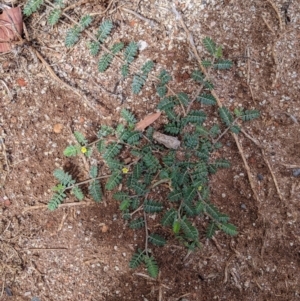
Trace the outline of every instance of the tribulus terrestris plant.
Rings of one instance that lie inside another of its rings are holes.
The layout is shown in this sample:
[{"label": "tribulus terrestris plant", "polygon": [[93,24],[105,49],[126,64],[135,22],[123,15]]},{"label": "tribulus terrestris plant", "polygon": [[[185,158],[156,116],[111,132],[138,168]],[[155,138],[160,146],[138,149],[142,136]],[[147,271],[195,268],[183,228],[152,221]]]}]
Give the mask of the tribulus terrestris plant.
[{"label": "tribulus terrestris plant", "polygon": [[[164,113],[168,121],[157,133],[150,124],[145,132],[141,131],[133,113],[123,108],[121,114],[123,121],[114,128],[103,124],[100,128],[95,141],[89,142],[81,132],[74,132],[77,144],[67,146],[63,155],[70,157],[83,154],[89,159],[97,152],[107,167],[108,175],[99,175],[98,165],[91,165],[89,174],[90,178],[80,183],[68,173],[60,169],[53,171],[59,183],[53,188],[54,193],[48,205],[50,210],[56,209],[64,200],[70,191],[80,202],[84,197],[82,186],[88,185],[88,192],[97,203],[103,199],[103,190],[114,191],[113,198],[118,201],[124,219],[132,229],[145,229],[145,245],[134,253],[129,264],[132,269],[144,263],[150,275],[155,278],[158,274],[158,265],[155,259],[155,248],[150,248],[149,245],[161,247],[167,243],[162,231],[158,233],[149,227],[147,220],[153,214],[159,216],[161,228],[169,228],[175,237],[191,251],[200,246],[199,231],[196,225],[196,217],[203,217],[201,225],[206,226],[206,236],[211,239],[219,229],[232,236],[237,234],[237,228],[229,222],[230,218],[211,203],[209,191],[209,177],[221,168],[229,168],[229,162],[224,159],[212,160],[212,153],[222,147],[220,140],[229,131],[238,134],[240,130],[240,123],[259,117],[259,111],[253,110],[235,109],[233,113],[225,107],[219,107],[217,111],[221,122],[208,127],[207,117],[204,106],[216,106],[216,100],[210,92],[214,87],[213,82],[199,70],[195,70],[191,76],[197,87],[197,95],[191,99],[187,93],[170,94],[168,84],[172,79],[167,70],[161,70],[157,78],[156,91],[161,100],[158,105],[158,110]],[[98,68],[99,72],[105,72],[116,57],[122,62],[121,73],[123,77],[130,75],[130,67],[138,52],[138,43],[130,42],[126,47],[121,41],[109,47],[104,46],[105,41],[112,31],[113,23],[107,20],[100,25],[96,36],[88,45],[91,55],[95,56],[99,54],[100,50],[104,52],[99,59]],[[208,75],[214,70],[222,70],[231,69],[232,61],[223,59],[222,48],[209,38],[204,38],[203,43],[208,55],[202,62],[203,67],[209,69]],[[139,71],[132,74],[132,92],[138,95],[146,82],[149,74],[154,68],[153,61],[146,61]],[[65,42],[67,48],[77,44],[81,34],[92,22],[91,16],[83,16],[77,25],[68,31]],[[56,0],[49,18],[49,24],[53,25],[57,23],[62,14],[63,1]],[[24,13],[29,16],[43,4],[43,0],[29,0],[24,8]],[[175,139],[176,144],[168,143]],[[158,194],[158,188],[162,193]]]}]

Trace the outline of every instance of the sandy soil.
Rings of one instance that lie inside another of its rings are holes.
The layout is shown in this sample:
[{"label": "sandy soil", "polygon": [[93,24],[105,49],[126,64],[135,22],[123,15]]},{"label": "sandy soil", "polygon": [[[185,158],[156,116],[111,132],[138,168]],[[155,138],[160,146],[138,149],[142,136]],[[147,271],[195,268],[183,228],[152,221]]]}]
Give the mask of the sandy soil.
[{"label": "sandy soil", "polygon": [[[149,80],[141,95],[133,96],[130,90],[130,80],[120,82],[119,64],[115,63],[106,73],[100,74],[97,69],[98,57],[91,58],[86,47],[88,37],[84,36],[74,48],[65,49],[64,38],[70,23],[67,18],[53,28],[46,23],[47,5],[24,21],[33,47],[38,50],[60,79],[79,90],[85,98],[64,87],[52,78],[41,62],[27,46],[16,46],[12,52],[0,55],[0,168],[1,174],[0,207],[0,286],[1,300],[149,300],[181,301],[208,300],[300,300],[300,257],[299,198],[300,188],[298,171],[300,164],[299,98],[300,94],[300,6],[298,1],[264,0],[240,1],[236,0],[120,1],[81,1],[65,12],[77,21],[84,14],[97,13],[92,27],[94,32],[103,18],[111,19],[116,26],[108,43],[138,41],[147,47],[141,49],[135,65],[140,66],[147,58],[156,62],[156,72],[162,67],[171,72],[173,79],[170,86],[177,92],[195,93],[195,85],[189,76],[198,66],[184,29],[170,7],[172,1],[194,39],[199,56],[206,57],[201,40],[208,35],[223,47],[224,56],[234,62],[232,70],[212,75],[216,92],[224,105],[232,110],[237,107],[260,110],[261,117],[243,127],[246,134],[239,134],[238,139],[250,168],[252,188],[240,152],[231,134],[226,134],[220,141],[225,145],[219,153],[232,163],[229,170],[219,172],[211,178],[211,200],[239,227],[239,235],[233,238],[219,232],[213,240],[206,240],[203,226],[199,226],[202,248],[187,256],[187,250],[171,237],[166,247],[156,250],[160,273],[157,280],[150,279],[142,268],[133,271],[129,269],[128,262],[136,247],[143,242],[145,232],[130,230],[123,221],[116,201],[106,192],[104,203],[99,204],[88,202],[62,207],[53,212],[47,210],[45,205],[51,197],[51,187],[56,184],[52,171],[58,167],[66,167],[81,176],[82,160],[63,157],[63,150],[73,140],[72,131],[79,130],[92,139],[101,124],[116,125],[121,107],[128,108],[140,118],[155,110],[159,100],[154,91],[154,84]],[[213,108],[209,113],[212,119],[217,116]],[[15,1],[15,5],[24,5],[24,1]],[[73,204],[76,200],[71,197],[66,201]],[[151,27],[149,20],[156,21]],[[86,98],[93,108],[87,106]],[[67,5],[76,3],[68,0]],[[61,130],[56,130],[59,123]]]}]

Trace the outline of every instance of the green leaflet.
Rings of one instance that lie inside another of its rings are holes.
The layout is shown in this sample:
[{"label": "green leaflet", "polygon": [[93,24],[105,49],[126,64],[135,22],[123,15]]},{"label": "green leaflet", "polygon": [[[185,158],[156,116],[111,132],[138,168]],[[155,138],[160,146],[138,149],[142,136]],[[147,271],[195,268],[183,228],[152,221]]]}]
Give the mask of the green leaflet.
[{"label": "green leaflet", "polygon": [[109,190],[113,190],[118,185],[119,185],[122,180],[122,175],[120,171],[115,171],[108,180],[105,186],[106,189]]},{"label": "green leaflet", "polygon": [[201,95],[197,97],[197,101],[201,102],[202,104],[209,105],[215,105],[217,103],[215,97],[213,95],[209,94],[201,94]]},{"label": "green leaflet", "polygon": [[205,76],[201,71],[197,70],[193,71],[192,75],[192,79],[199,83],[203,83],[204,81]]},{"label": "green leaflet", "polygon": [[182,229],[184,233],[186,238],[193,240],[198,240],[198,230],[192,225],[190,221],[185,218],[184,218],[180,220],[180,224],[181,228]]},{"label": "green leaflet", "polygon": [[211,222],[207,228],[206,233],[206,237],[210,239],[214,236],[217,229],[217,227],[215,223],[213,222]]},{"label": "green leaflet", "polygon": [[137,251],[139,252],[134,253],[129,263],[129,267],[133,269],[137,268],[143,261],[144,259],[144,252],[140,250]]},{"label": "green leaflet", "polygon": [[71,175],[64,171],[60,169],[56,169],[53,174],[57,179],[60,183],[67,187],[75,183],[75,180],[73,180]]},{"label": "green leaflet", "polygon": [[185,106],[187,106],[190,102],[190,100],[187,94],[185,93],[181,93],[183,92],[179,93],[178,92],[177,96],[180,102]]},{"label": "green leaflet", "polygon": [[146,255],[144,257],[144,261],[147,268],[147,270],[149,274],[152,278],[156,278],[158,275],[158,267],[157,263],[154,258]]},{"label": "green leaflet", "polygon": [[80,187],[76,186],[74,186],[71,191],[79,201],[82,201],[84,199],[84,195]]},{"label": "green leaflet", "polygon": [[136,56],[138,48],[138,44],[134,42],[130,42],[130,44],[125,48],[124,55],[124,59],[128,64],[132,63],[132,60],[133,62],[135,56]]},{"label": "green leaflet", "polygon": [[225,125],[229,127],[233,121],[233,117],[232,115],[226,107],[222,107],[220,108],[219,109],[219,114],[222,120],[225,124]]},{"label": "green leaflet", "polygon": [[71,146],[67,146],[65,150],[64,149],[63,154],[67,157],[75,156],[79,154],[80,152],[80,146],[78,145],[69,145]]},{"label": "green leaflet", "polygon": [[109,54],[111,53],[107,53],[103,55],[100,59],[98,63],[98,71],[101,72],[105,72],[111,64],[111,63],[113,59],[113,55]]},{"label": "green leaflet", "polygon": [[33,13],[39,9],[44,2],[44,0],[29,0],[25,5],[23,11],[24,15],[29,16]]},{"label": "green leaflet", "polygon": [[130,123],[135,124],[137,122],[135,116],[128,110],[124,108],[121,111],[121,115],[130,125]]},{"label": "green leaflet", "polygon": [[101,187],[99,180],[95,179],[95,180],[90,182],[89,189],[89,193],[92,197],[95,202],[101,202],[102,200],[103,195]]},{"label": "green leaflet", "polygon": [[130,228],[134,229],[138,229],[144,227],[144,225],[145,223],[143,218],[138,218],[136,219],[131,221],[129,225]]},{"label": "green leaflet", "polygon": [[130,203],[130,199],[127,199],[123,200],[119,206],[119,209],[122,211],[127,210],[129,208],[131,201]]},{"label": "green leaflet", "polygon": [[173,208],[169,210],[168,210],[163,217],[161,221],[161,224],[164,226],[172,226],[177,215],[177,210],[176,212]]},{"label": "green leaflet", "polygon": [[166,240],[161,236],[157,234],[153,233],[155,234],[150,234],[149,237],[149,242],[150,242],[155,245],[160,246],[164,246],[166,244]]},{"label": "green leaflet", "polygon": [[92,17],[89,15],[85,15],[84,17],[83,15],[79,22],[80,26],[81,26],[82,30],[87,28],[92,22]]},{"label": "green leaflet", "polygon": [[156,202],[152,200],[145,200],[144,205],[144,211],[148,213],[153,213],[162,211],[163,207],[163,204],[158,202]]},{"label": "green leaflet", "polygon": [[84,135],[80,132],[76,131],[73,133],[75,138],[79,144],[83,145],[87,145],[88,143],[89,142],[85,139]]},{"label": "green leaflet", "polygon": [[181,200],[183,196],[183,195],[182,191],[178,191],[174,190],[175,191],[170,192],[168,196],[168,199],[172,202],[177,202]]},{"label": "green leaflet", "polygon": [[66,197],[66,194],[63,192],[58,192],[60,193],[55,193],[52,197],[48,203],[48,209],[51,211],[55,210],[63,201]]},{"label": "green leaflet", "polygon": [[113,197],[114,199],[120,201],[122,201],[129,198],[129,194],[123,191],[120,191],[115,193],[114,192]]},{"label": "green leaflet", "polygon": [[107,160],[114,157],[120,153],[122,146],[122,145],[115,142],[113,142],[106,146],[105,154],[104,152],[103,157],[106,161]]},{"label": "green leaflet", "polygon": [[99,27],[97,34],[97,38],[99,42],[103,43],[107,38],[110,34],[113,27],[113,25],[111,21],[109,20],[105,20]]},{"label": "green leaflet", "polygon": [[243,112],[242,113],[240,116],[243,121],[248,121],[258,118],[260,116],[260,112],[257,110],[245,110],[247,111]]},{"label": "green leaflet", "polygon": [[65,46],[69,48],[75,45],[79,40],[80,32],[80,28],[77,26],[74,27],[69,29],[67,32],[65,39]]},{"label": "green leaflet", "polygon": [[97,42],[90,42],[88,45],[89,51],[90,49],[90,54],[93,56],[97,56],[100,50],[100,44]]},{"label": "green leaflet", "polygon": [[172,97],[166,97],[162,99],[158,105],[158,109],[162,111],[162,110],[173,109],[173,108],[175,105],[174,98]]},{"label": "green leaflet", "polygon": [[161,86],[162,85],[166,85],[170,80],[171,82],[172,78],[169,73],[165,70],[163,69],[160,73],[158,77],[159,77],[160,81]]},{"label": "green leaflet", "polygon": [[220,70],[224,70],[229,69],[231,68],[233,64],[232,61],[228,60],[220,60],[218,61],[214,64],[214,68]]},{"label": "green leaflet", "polygon": [[219,228],[225,232],[227,234],[231,236],[236,236],[238,233],[237,229],[234,225],[226,223],[222,224],[219,224]]},{"label": "green leaflet", "polygon": [[217,47],[215,42],[209,37],[205,37],[203,40],[203,45],[204,43],[205,48],[209,53],[210,54],[214,56],[216,53]]},{"label": "green leaflet", "polygon": [[61,15],[61,10],[59,9],[53,9],[50,13],[48,17],[48,21],[49,25],[54,25],[58,22]]},{"label": "green leaflet", "polygon": [[92,178],[96,178],[98,174],[98,169],[96,165],[92,165],[90,171],[90,175]]}]

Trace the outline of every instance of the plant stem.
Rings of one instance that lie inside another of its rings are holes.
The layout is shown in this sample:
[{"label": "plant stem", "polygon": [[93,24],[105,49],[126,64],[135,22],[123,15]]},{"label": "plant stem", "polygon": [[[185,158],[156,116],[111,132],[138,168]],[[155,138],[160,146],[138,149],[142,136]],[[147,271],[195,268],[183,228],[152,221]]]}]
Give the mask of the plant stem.
[{"label": "plant stem", "polygon": [[112,175],[104,175],[106,176],[101,176],[94,178],[90,178],[92,179],[85,180],[81,182],[76,183],[70,186],[66,187],[64,191],[69,190],[75,187],[75,186],[79,186],[93,181],[99,179],[108,178]]},{"label": "plant stem", "polygon": [[231,124],[230,126],[225,129],[223,133],[221,133],[219,137],[215,140],[212,141],[214,144],[218,142],[230,129],[234,124],[235,126],[236,121],[241,117],[237,117]]},{"label": "plant stem", "polygon": [[145,230],[145,251],[147,256],[149,256],[148,253],[148,241],[149,237],[147,225],[147,220],[146,213],[144,210],[144,214]]}]

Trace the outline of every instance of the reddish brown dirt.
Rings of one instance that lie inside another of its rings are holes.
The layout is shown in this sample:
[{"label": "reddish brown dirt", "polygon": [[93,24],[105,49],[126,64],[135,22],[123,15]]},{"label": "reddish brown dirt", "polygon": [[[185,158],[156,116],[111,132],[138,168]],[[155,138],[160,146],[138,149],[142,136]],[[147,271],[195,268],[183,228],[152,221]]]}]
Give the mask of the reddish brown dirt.
[{"label": "reddish brown dirt", "polygon": [[[224,56],[234,61],[233,69],[212,75],[217,93],[227,108],[243,107],[260,109],[261,119],[245,124],[244,130],[259,142],[265,152],[241,133],[238,138],[251,171],[251,177],[258,199],[254,196],[239,150],[229,133],[222,138],[223,147],[217,155],[228,159],[232,163],[229,170],[221,170],[211,178],[211,201],[231,217],[231,221],[239,227],[239,236],[232,238],[218,232],[214,240],[205,239],[206,219],[198,218],[195,223],[199,229],[202,248],[187,256],[187,251],[165,229],[158,229],[169,239],[166,248],[153,248],[160,268],[158,280],[149,279],[144,269],[129,270],[128,261],[136,248],[144,244],[144,231],[130,231],[122,218],[117,202],[111,199],[111,193],[106,193],[104,202],[100,204],[84,203],[80,205],[60,208],[53,212],[32,207],[47,203],[52,193],[51,189],[56,183],[52,173],[55,168],[66,167],[80,178],[84,178],[85,172],[81,159],[68,159],[63,156],[63,149],[73,141],[72,131],[79,130],[92,140],[101,124],[115,125],[119,119],[119,112],[122,107],[130,109],[140,118],[155,110],[158,100],[154,92],[154,84],[149,80],[141,95],[133,96],[130,90],[130,80],[121,82],[115,95],[111,94],[120,78],[118,62],[103,75],[97,72],[97,58],[91,58],[86,49],[86,40],[82,39],[71,51],[63,47],[68,20],[52,29],[42,14],[48,7],[24,20],[33,44],[50,64],[61,79],[82,90],[96,109],[90,109],[80,97],[53,80],[43,66],[26,46],[17,47],[12,53],[0,55],[0,145],[1,149],[0,234],[0,290],[2,300],[64,300],[164,300],[169,301],[182,300],[275,300],[300,300],[300,278],[299,177],[293,176],[293,171],[300,167],[299,149],[300,95],[300,6],[296,0],[291,0],[287,10],[285,1],[271,0],[278,9],[283,28],[281,29],[277,13],[267,0],[185,1],[174,1],[193,37],[200,55],[206,57],[201,39],[208,35],[224,48]],[[173,79],[171,87],[177,92],[195,93],[196,88],[189,75],[198,66],[187,41],[185,33],[166,1],[114,1],[106,14],[117,26],[110,41],[145,41],[149,46],[138,55],[137,67],[147,58],[157,62],[157,70],[164,68],[172,73]],[[67,12],[75,19],[86,13],[101,12],[108,7],[108,1],[85,1]],[[156,21],[160,24],[153,28],[134,15],[116,9],[120,4]],[[266,161],[268,160],[282,196],[281,200]],[[211,122],[217,117],[215,109],[207,109]],[[98,15],[94,24],[96,28],[102,17]],[[70,197],[67,202],[76,201]],[[149,226],[155,226],[154,220]]]}]

